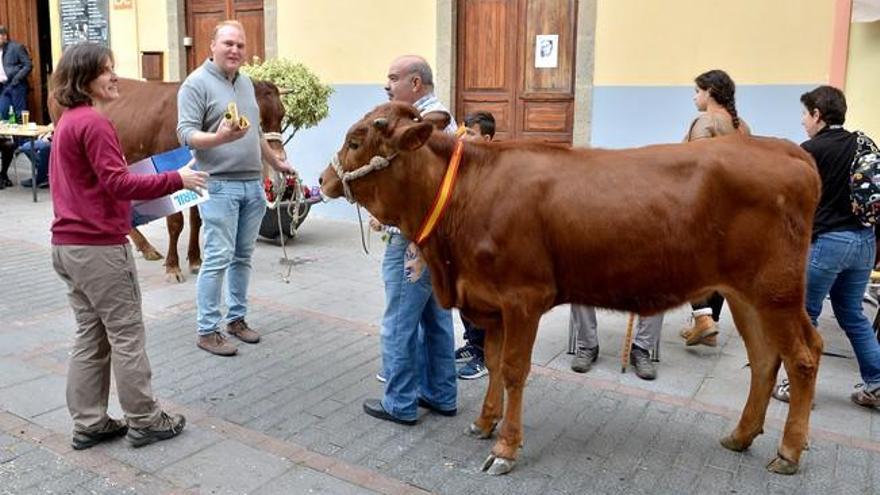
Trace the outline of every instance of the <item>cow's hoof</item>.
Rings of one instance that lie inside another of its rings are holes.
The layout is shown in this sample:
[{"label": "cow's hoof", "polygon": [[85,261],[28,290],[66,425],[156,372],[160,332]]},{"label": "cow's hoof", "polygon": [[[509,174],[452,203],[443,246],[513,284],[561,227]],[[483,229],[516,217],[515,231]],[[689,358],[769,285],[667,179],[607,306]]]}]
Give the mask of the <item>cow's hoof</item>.
[{"label": "cow's hoof", "polygon": [[491,438],[497,424],[498,423],[493,423],[492,427],[490,428],[488,432],[485,432],[478,427],[475,423],[471,423],[466,430],[465,433],[472,437],[480,439],[486,439]]},{"label": "cow's hoof", "polygon": [[490,454],[482,466],[482,471],[484,471],[488,474],[494,476],[506,474],[513,470],[516,460],[497,457],[493,454]]},{"label": "cow's hoof", "polygon": [[734,439],[732,435],[728,435],[720,439],[720,442],[723,447],[729,450],[737,452],[743,452],[750,446],[743,442],[739,442]]},{"label": "cow's hoof", "polygon": [[165,276],[166,282],[171,283],[182,283],[185,281],[185,277],[179,269],[174,271],[168,271]]},{"label": "cow's hoof", "polygon": [[777,474],[790,475],[797,473],[799,466],[798,464],[785,459],[778,454],[777,457],[770,462],[766,467],[770,471]]},{"label": "cow's hoof", "polygon": [[159,252],[154,249],[150,249],[143,252],[143,256],[145,260],[154,261],[160,260],[164,257]]},{"label": "cow's hoof", "polygon": [[190,264],[189,268],[191,274],[196,275],[199,273],[201,267],[201,263],[196,263],[198,264]]}]

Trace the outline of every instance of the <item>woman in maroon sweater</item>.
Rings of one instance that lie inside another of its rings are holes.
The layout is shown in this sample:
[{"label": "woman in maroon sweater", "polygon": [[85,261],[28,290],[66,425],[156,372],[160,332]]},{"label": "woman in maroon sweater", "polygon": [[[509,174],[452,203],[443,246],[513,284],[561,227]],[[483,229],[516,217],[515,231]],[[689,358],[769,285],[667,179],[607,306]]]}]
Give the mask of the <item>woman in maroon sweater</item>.
[{"label": "woman in maroon sweater", "polygon": [[[79,450],[128,433],[128,440],[136,447],[177,436],[185,425],[184,416],[165,414],[153,397],[150,366],[145,350],[145,335],[141,306],[141,297],[132,251],[126,237],[131,221],[130,200],[158,198],[183,188],[196,188],[205,186],[206,174],[186,168],[157,175],[137,175],[129,173],[115,129],[101,111],[102,106],[119,97],[112,53],[108,48],[92,43],[82,43],[66,48],[54,75],[54,96],[67,110],[62,114],[55,131],[50,162],[50,180],[53,203],[52,244],[53,267],[67,286],[77,326],[67,380],[67,402],[74,424],[72,447]],[[115,375],[119,399],[126,421],[110,418],[107,413],[111,368]]]}]

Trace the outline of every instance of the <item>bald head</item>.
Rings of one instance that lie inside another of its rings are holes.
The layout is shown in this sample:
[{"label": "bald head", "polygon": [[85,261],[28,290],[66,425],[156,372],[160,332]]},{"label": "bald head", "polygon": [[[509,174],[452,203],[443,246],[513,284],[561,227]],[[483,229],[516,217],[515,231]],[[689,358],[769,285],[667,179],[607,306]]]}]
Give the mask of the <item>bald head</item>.
[{"label": "bald head", "polygon": [[413,103],[422,97],[433,92],[433,75],[430,65],[423,57],[415,55],[405,55],[395,59],[392,63],[387,74],[388,79],[385,88],[390,100]]}]

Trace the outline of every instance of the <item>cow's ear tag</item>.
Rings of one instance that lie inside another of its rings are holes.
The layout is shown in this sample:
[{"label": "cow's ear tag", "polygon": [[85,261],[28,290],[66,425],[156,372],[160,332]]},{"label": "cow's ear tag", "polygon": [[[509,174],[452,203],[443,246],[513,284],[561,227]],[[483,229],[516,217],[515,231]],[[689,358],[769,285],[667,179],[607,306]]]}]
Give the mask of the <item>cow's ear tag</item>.
[{"label": "cow's ear tag", "polygon": [[412,151],[424,145],[430,137],[434,129],[433,125],[429,123],[422,123],[410,126],[401,133],[397,145],[398,149],[405,151]]}]

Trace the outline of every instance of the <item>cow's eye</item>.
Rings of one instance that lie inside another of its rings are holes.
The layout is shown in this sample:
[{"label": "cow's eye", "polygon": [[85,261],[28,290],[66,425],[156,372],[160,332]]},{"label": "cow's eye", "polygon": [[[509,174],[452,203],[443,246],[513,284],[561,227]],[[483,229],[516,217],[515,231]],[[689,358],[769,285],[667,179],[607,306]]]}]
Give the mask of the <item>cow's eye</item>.
[{"label": "cow's eye", "polygon": [[349,146],[348,144],[349,149],[353,150],[357,150],[359,148],[359,144],[354,142],[349,142]]}]

